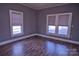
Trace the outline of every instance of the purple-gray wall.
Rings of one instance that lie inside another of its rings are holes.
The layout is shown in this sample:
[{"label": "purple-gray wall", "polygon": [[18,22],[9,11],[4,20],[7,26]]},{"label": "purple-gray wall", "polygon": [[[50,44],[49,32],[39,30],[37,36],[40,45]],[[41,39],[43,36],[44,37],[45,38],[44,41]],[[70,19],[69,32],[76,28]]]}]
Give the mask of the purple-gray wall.
[{"label": "purple-gray wall", "polygon": [[38,13],[34,10],[30,8],[23,6],[19,4],[0,4],[0,42],[5,41],[10,39],[10,41],[12,37],[11,36],[10,23],[10,19],[9,10],[22,11],[23,12],[23,16],[24,20],[23,18],[24,25],[23,23],[24,27],[24,35],[22,36],[25,36],[31,34],[36,33],[36,13]]},{"label": "purple-gray wall", "polygon": [[[38,33],[46,35],[49,35],[47,34],[46,33],[46,15],[49,14],[63,13],[73,12],[72,13],[72,25],[75,27],[71,28],[71,32],[70,39],[68,40],[72,40],[79,41],[79,5],[78,7],[79,4],[67,4],[65,5],[60,6],[49,8],[43,9],[38,11],[38,22],[37,20],[38,26],[37,27]],[[53,36],[52,34],[51,36]]]},{"label": "purple-gray wall", "polygon": [[[24,20],[24,35],[22,36],[25,36],[31,34],[38,33],[46,35],[49,35],[47,34],[46,33],[46,15],[49,14],[61,13],[65,13],[72,12],[72,16],[73,14],[72,19],[72,25],[75,27],[71,28],[71,35],[69,40],[79,41],[79,4],[69,4],[61,6],[56,7],[48,8],[41,10],[37,11],[27,7],[23,6],[19,4],[0,4],[0,42],[8,40],[12,38],[11,36],[10,23],[10,19],[9,10],[11,10],[22,11],[24,15],[23,18],[24,16],[23,22]],[[52,34],[51,36],[53,36]]]}]

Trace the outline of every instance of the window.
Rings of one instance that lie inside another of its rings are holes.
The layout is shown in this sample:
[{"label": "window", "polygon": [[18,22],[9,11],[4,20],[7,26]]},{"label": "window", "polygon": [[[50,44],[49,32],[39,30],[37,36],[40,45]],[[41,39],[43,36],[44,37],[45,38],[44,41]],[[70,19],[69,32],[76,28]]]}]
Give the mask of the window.
[{"label": "window", "polygon": [[50,26],[52,25],[48,26],[48,29],[49,33],[55,33],[56,26]]},{"label": "window", "polygon": [[48,19],[49,19],[48,22],[48,33],[55,33],[56,31],[56,25],[55,24],[56,16],[49,16]]},{"label": "window", "polygon": [[50,34],[60,36],[69,37],[70,36],[70,32],[71,24],[72,13],[64,13],[62,14],[55,14],[47,15],[47,34]]},{"label": "window", "polygon": [[12,37],[22,35],[23,33],[23,12],[16,11],[12,10],[10,10],[10,21],[11,31],[11,35]]},{"label": "window", "polygon": [[12,27],[13,33],[14,34],[19,34],[23,31],[21,31],[21,26],[14,26]]},{"label": "window", "polygon": [[58,34],[65,35],[67,35],[68,31],[68,26],[59,26],[58,29]]}]

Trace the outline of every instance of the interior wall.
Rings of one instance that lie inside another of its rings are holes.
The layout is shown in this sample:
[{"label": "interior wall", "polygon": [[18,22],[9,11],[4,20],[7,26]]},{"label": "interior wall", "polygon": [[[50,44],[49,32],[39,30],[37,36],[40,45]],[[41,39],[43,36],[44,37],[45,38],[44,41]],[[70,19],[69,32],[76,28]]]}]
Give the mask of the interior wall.
[{"label": "interior wall", "polygon": [[[66,4],[68,5],[64,5],[50,8],[43,9],[38,11],[38,19],[37,24],[38,22],[38,28],[37,29],[39,34],[41,34],[51,36],[57,37],[59,36],[50,35],[46,34],[46,15],[48,14],[52,14],[63,13],[67,13],[71,12],[72,14],[72,23],[73,27],[71,27],[71,31],[70,38],[68,38],[66,39],[77,41],[79,41],[79,11],[77,10],[79,10],[78,6],[79,4]],[[64,38],[63,36],[62,38]]]},{"label": "interior wall", "polygon": [[[23,18],[24,25],[24,35],[22,36],[25,36],[31,34],[37,33],[47,35],[49,34],[46,34],[46,15],[49,14],[64,13],[72,12],[72,16],[73,14],[72,18],[72,22],[73,28],[71,28],[71,33],[70,40],[79,41],[79,5],[78,7],[79,4],[69,4],[56,7],[48,8],[37,11],[27,7],[23,6],[19,4],[2,4],[4,3],[0,4],[0,42],[2,42],[10,39],[10,40],[14,37],[11,37],[10,22],[9,10],[14,10],[23,12],[24,16],[23,15],[24,19]],[[48,36],[52,36],[54,35],[50,35]],[[58,37],[57,35],[56,37]]]},{"label": "interior wall", "polygon": [[14,38],[12,37],[11,36],[10,23],[10,19],[9,10],[12,10],[19,11],[23,12],[23,16],[24,20],[23,18],[24,25],[23,23],[24,29],[24,35],[22,36],[26,36],[27,35],[36,33],[36,13],[38,13],[34,10],[30,8],[23,6],[19,4],[14,4],[10,3],[12,4],[6,4],[8,3],[4,4],[3,3],[1,4],[0,5],[0,42],[5,41],[10,39],[11,41],[11,38]]}]

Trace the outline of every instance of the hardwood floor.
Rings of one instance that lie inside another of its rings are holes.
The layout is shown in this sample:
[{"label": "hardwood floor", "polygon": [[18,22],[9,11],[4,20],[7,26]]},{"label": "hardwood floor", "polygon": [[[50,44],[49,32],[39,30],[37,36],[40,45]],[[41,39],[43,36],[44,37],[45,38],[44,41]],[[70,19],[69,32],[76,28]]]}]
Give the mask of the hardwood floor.
[{"label": "hardwood floor", "polygon": [[0,49],[0,55],[3,56],[78,56],[79,54],[79,46],[77,45],[72,44],[59,41],[57,41],[45,38],[39,37],[32,37],[27,39],[26,39],[12,43],[5,45],[1,46]]}]

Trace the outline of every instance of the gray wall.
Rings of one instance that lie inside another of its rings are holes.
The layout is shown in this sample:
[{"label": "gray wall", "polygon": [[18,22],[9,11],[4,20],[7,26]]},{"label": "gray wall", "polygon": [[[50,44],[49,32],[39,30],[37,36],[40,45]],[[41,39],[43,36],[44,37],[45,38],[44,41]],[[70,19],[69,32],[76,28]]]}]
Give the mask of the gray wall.
[{"label": "gray wall", "polygon": [[19,4],[0,4],[0,42],[5,41],[10,39],[10,41],[12,37],[11,36],[10,24],[10,20],[9,11],[10,10],[22,11],[24,15],[23,18],[24,16],[24,21],[23,19],[24,25],[24,35],[22,36],[25,36],[31,34],[36,33],[36,11],[30,8],[23,6]]},{"label": "gray wall", "polygon": [[[24,21],[23,19],[24,23],[24,35],[22,36],[30,35],[28,34],[38,33],[42,34],[47,35],[46,32],[46,15],[49,14],[61,13],[65,13],[72,12],[73,16],[72,17],[72,24],[74,27],[75,28],[71,28],[71,35],[70,40],[72,40],[79,41],[79,4],[70,4],[56,7],[50,8],[45,9],[37,11],[27,7],[23,6],[19,4],[0,4],[0,42],[5,41],[10,39],[10,41],[12,37],[11,37],[10,22],[9,10],[11,10],[22,11],[24,14],[23,18],[24,16]],[[52,34],[51,36],[53,36]]]},{"label": "gray wall", "polygon": [[[38,19],[37,24],[38,22],[38,29],[37,27],[38,33],[46,35],[49,35],[47,34],[46,33],[46,15],[49,14],[63,13],[73,12],[72,13],[73,17],[72,15],[72,25],[75,27],[71,28],[71,34],[69,40],[72,40],[79,41],[79,10],[78,6],[79,4],[66,4],[68,5],[64,5],[52,8],[49,8],[38,11]],[[51,36],[53,36],[52,34]],[[64,38],[63,36],[62,38]]]}]

